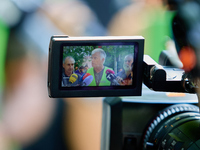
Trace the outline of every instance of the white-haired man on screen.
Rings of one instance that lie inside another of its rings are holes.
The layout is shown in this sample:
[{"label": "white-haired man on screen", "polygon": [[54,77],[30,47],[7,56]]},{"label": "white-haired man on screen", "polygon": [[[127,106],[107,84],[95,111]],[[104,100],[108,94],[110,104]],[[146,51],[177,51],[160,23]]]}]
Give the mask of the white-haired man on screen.
[{"label": "white-haired man on screen", "polygon": [[134,60],[133,57],[134,59],[134,54],[129,54],[125,56],[123,66],[123,70],[119,72],[118,72],[116,76],[117,76],[116,80],[118,81],[120,85],[132,85],[132,83],[133,69],[132,71],[133,67]]},{"label": "white-haired man on screen", "polygon": [[87,73],[89,73],[93,76],[93,80],[92,81],[89,85],[90,86],[109,86],[111,85],[111,81],[107,80],[106,75],[106,70],[108,69],[112,70],[111,68],[104,66],[104,63],[106,59],[106,54],[104,50],[100,48],[97,48],[92,51],[92,67],[87,70]]}]

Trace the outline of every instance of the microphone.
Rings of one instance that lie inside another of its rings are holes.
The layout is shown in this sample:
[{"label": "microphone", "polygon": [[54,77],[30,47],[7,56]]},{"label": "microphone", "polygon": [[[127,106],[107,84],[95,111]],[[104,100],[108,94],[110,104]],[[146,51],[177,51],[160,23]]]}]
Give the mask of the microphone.
[{"label": "microphone", "polygon": [[91,74],[89,73],[85,73],[84,77],[83,75],[83,80],[89,76],[91,76]]},{"label": "microphone", "polygon": [[111,74],[115,74],[115,72],[113,70],[109,69],[107,69],[106,72],[106,74],[111,73]]},{"label": "microphone", "polygon": [[78,79],[78,75],[74,73],[69,77],[69,82],[73,83]]},{"label": "microphone", "polygon": [[93,77],[94,76],[90,75],[88,76],[83,80],[82,85],[83,86],[87,86],[92,82],[93,78]]},{"label": "microphone", "polygon": [[87,73],[83,73],[79,80],[79,82],[82,82],[83,80],[83,76]]},{"label": "microphone", "polygon": [[107,69],[106,72],[106,76],[107,80],[112,82],[116,84],[114,85],[120,85],[116,80],[116,76],[114,75],[115,73],[113,70],[109,69]]},{"label": "microphone", "polygon": [[84,73],[81,77],[79,81],[81,82],[87,77],[91,75],[90,73]]},{"label": "microphone", "polygon": [[106,76],[107,80],[112,81],[117,78],[116,77],[114,74],[110,73],[109,72]]}]

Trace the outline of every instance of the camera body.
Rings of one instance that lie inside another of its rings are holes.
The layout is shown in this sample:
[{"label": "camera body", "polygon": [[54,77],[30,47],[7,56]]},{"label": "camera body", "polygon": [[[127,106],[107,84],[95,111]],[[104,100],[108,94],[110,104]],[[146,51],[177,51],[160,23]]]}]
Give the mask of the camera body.
[{"label": "camera body", "polygon": [[[194,91],[189,79],[187,77],[184,70],[172,67],[162,66],[158,64],[147,55],[143,55],[144,49],[144,38],[140,36],[92,37],[79,37],[57,36],[52,36],[50,41],[49,50],[48,87],[50,97],[104,97],[103,105],[101,149],[106,150],[153,149],[200,149],[199,118],[200,120],[199,108],[196,106],[198,102],[197,96]],[[82,64],[91,68],[79,76],[74,71],[75,66]],[[99,68],[101,65],[102,71],[101,77],[108,81],[97,84],[97,75],[99,75],[95,68]],[[129,80],[128,84],[123,84],[126,78],[118,78],[120,72],[125,76],[129,67]],[[124,71],[117,71],[122,67]],[[96,59],[103,60],[97,63]],[[67,80],[65,85],[63,80]],[[72,74],[67,75],[68,71]],[[128,64],[130,60],[131,65]]]},{"label": "camera body", "polygon": [[[195,93],[194,87],[189,85],[194,85],[182,69],[166,66],[162,66],[156,63],[152,58],[147,55],[143,55],[144,49],[144,38],[140,36],[118,36],[86,37],[75,37],[63,36],[57,35],[59,36],[52,36],[50,41],[49,50],[48,82],[49,97],[102,97],[125,96],[141,96],[142,81],[149,88],[155,91],[178,92],[182,92]],[[104,68],[104,73],[102,70],[105,80],[101,82],[103,83],[96,86],[95,79],[97,83],[95,75],[95,67],[101,66],[92,58],[92,52],[96,49],[100,49],[104,51],[106,56],[102,65]],[[74,70],[76,63],[78,67],[85,65],[92,69],[92,71],[88,71],[82,74],[81,77],[77,76]],[[66,62],[63,61],[68,57],[73,60],[73,69],[70,70],[71,74],[67,76],[64,72],[71,68],[66,67],[66,68],[63,67]],[[131,56],[133,65],[129,66],[125,59],[125,58]],[[122,83],[127,77],[129,80],[129,84],[120,84],[119,79]],[[131,67],[129,72],[125,70],[125,66]],[[68,79],[67,85],[62,84]],[[109,82],[109,84],[104,84],[103,82]],[[123,69],[120,73],[119,69]],[[127,72],[131,75],[127,76]]]},{"label": "camera body", "polygon": [[200,115],[198,105],[198,99],[196,94],[167,92],[159,92],[153,91],[143,84],[142,92],[142,96],[126,97],[118,97],[112,98],[106,97],[103,101],[102,129],[101,140],[101,150],[128,150],[132,149],[137,150],[174,149],[199,149],[200,146],[198,142],[200,137],[199,136]]},{"label": "camera body", "polygon": [[174,95],[174,93],[150,91],[144,84],[142,97],[123,97],[122,100],[123,104],[122,111],[122,135],[123,139],[122,144],[123,150],[134,149],[145,149],[149,150],[154,149],[183,149],[195,148],[199,149],[199,145],[197,142],[199,139],[199,119],[200,115],[198,105],[197,107],[198,100],[195,94],[182,93],[181,95]]}]

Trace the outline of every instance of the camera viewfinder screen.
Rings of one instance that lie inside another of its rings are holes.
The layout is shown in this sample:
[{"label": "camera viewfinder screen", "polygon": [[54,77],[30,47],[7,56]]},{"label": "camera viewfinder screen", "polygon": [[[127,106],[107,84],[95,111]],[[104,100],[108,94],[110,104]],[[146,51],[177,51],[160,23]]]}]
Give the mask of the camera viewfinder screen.
[{"label": "camera viewfinder screen", "polygon": [[61,58],[62,62],[60,64],[62,69],[60,69],[60,85],[61,89],[66,90],[64,89],[70,90],[70,89],[74,90],[91,89],[113,89],[130,88],[130,86],[134,87],[136,78],[134,78],[137,65],[136,64],[137,62],[138,44],[137,42],[128,42],[120,43],[85,43],[79,44],[81,43],[72,43],[66,44],[62,46],[62,54]]}]

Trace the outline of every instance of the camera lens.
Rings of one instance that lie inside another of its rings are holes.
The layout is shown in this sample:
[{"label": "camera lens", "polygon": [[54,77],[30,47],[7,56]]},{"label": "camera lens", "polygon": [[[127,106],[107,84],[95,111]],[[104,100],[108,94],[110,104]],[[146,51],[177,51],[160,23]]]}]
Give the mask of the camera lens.
[{"label": "camera lens", "polygon": [[197,106],[188,104],[179,104],[175,105],[172,105],[161,111],[151,120],[146,129],[144,134],[143,141],[143,149],[146,150],[173,150],[171,149],[178,150],[191,150],[200,149],[200,118],[199,109]]}]

